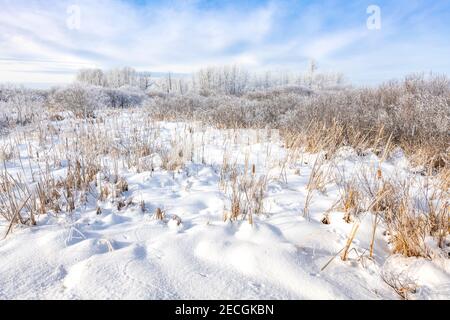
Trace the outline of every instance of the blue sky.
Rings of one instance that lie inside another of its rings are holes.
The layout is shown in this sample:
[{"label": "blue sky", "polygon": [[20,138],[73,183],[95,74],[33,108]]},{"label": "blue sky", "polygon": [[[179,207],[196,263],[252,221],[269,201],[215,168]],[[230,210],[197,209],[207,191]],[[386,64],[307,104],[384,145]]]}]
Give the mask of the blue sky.
[{"label": "blue sky", "polygon": [[[303,71],[310,59],[316,59],[321,70],[342,72],[353,84],[372,85],[413,72],[429,71],[450,74],[450,0],[426,1],[422,0],[318,1],[293,0],[265,1],[248,0],[234,1],[171,0],[165,1],[71,0],[67,1],[0,0],[0,82],[51,84],[71,81],[77,69],[89,67],[109,68],[127,65],[143,71],[189,73],[203,66],[231,64],[239,64],[253,70],[280,70]],[[366,23],[369,16],[366,12],[368,5],[377,5],[381,10],[381,30],[368,30]],[[79,28],[68,28],[74,15],[67,9],[74,5],[80,9]]]}]

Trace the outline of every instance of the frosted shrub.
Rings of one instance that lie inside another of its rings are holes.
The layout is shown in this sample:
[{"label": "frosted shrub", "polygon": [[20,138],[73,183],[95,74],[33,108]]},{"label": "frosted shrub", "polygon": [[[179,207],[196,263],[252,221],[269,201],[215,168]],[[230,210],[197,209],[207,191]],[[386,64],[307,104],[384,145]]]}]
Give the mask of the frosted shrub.
[{"label": "frosted shrub", "polygon": [[[388,143],[401,147],[409,154],[421,152],[418,161],[422,162],[431,157],[438,157],[440,165],[449,160],[445,158],[449,148],[450,116],[450,86],[447,77],[437,76],[412,75],[401,81],[390,81],[376,88],[345,88],[338,90],[313,91],[300,87],[270,88],[266,90],[249,92],[242,96],[219,94],[214,94],[214,90],[210,90],[207,96],[195,94],[169,96],[152,99],[152,114],[157,115],[160,119],[197,120],[220,127],[238,127],[245,128],[270,127],[279,129],[288,134],[297,133],[311,136],[321,134],[315,141],[332,141],[337,145],[324,144],[335,150],[340,146],[347,145],[359,148],[374,147],[376,152],[381,152]],[[214,72],[206,70],[202,75],[203,81],[212,86],[218,81]],[[340,137],[323,136],[338,133]]]},{"label": "frosted shrub", "polygon": [[31,90],[22,88],[6,87],[0,87],[0,127],[5,128],[9,126],[20,125],[25,125],[33,121],[37,117],[43,113],[43,108],[46,96],[44,92],[37,90]]},{"label": "frosted shrub", "polygon": [[124,108],[135,107],[139,106],[144,102],[145,96],[143,92],[135,88],[127,86],[125,86],[118,89],[105,89],[104,92],[108,97],[107,102],[108,106],[112,108]]},{"label": "frosted shrub", "polygon": [[55,90],[50,96],[49,100],[49,104],[57,109],[61,108],[73,112],[78,117],[92,117],[95,110],[106,107],[108,103],[108,97],[101,87],[87,86],[80,84],[74,84],[67,87]]}]

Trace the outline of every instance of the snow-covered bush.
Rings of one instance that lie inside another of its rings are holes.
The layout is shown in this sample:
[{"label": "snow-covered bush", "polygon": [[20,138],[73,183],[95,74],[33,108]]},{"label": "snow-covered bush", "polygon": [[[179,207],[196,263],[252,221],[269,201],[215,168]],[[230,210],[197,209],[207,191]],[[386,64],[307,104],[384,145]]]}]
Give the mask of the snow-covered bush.
[{"label": "snow-covered bush", "polygon": [[94,115],[94,111],[101,108],[107,107],[109,99],[103,88],[99,87],[82,85],[83,84],[74,84],[67,87],[57,89],[50,94],[49,101],[49,105],[55,108],[73,112],[78,117],[91,117]]},{"label": "snow-covered bush", "polygon": [[[448,153],[450,125],[450,82],[446,77],[436,76],[413,75],[408,77],[403,81],[392,81],[375,88],[347,88],[338,90],[314,91],[301,86],[287,86],[252,92],[239,96],[231,94],[217,94],[210,90],[207,95],[194,93],[153,98],[148,104],[151,114],[163,119],[198,120],[221,127],[268,127],[277,128],[289,133],[299,133],[307,135],[328,134],[339,135],[321,138],[335,142],[336,146],[347,145],[358,147],[370,147],[382,149],[389,143],[403,147],[408,153],[414,153],[418,150],[425,151],[426,157],[439,155],[441,157]],[[204,80],[218,75],[211,70],[202,73]],[[205,83],[204,87],[215,86],[216,79]],[[334,130],[325,130],[333,126]]]},{"label": "snow-covered bush", "polygon": [[135,107],[140,106],[145,98],[145,94],[137,88],[127,86],[116,89],[105,89],[104,92],[108,97],[108,106],[112,108],[122,108]]},{"label": "snow-covered bush", "polygon": [[42,115],[43,111],[43,107],[46,97],[45,92],[38,90],[30,90],[28,89],[10,86],[2,86],[0,89],[0,126],[4,128],[13,125],[25,125],[33,121],[38,115]]}]

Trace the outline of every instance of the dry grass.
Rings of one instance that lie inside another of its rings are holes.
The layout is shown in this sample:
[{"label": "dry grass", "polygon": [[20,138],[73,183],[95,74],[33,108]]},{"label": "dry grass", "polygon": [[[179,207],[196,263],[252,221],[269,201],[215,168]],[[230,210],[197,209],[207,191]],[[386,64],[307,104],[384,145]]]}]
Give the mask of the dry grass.
[{"label": "dry grass", "polygon": [[[279,94],[275,96],[264,95],[259,98],[214,96],[206,97],[168,97],[164,101],[152,100],[152,109],[130,110],[131,116],[116,110],[105,110],[96,118],[75,118],[69,114],[60,115],[51,109],[46,120],[35,124],[35,128],[27,127],[35,119],[43,120],[35,115],[17,115],[24,130],[13,132],[0,147],[0,158],[4,164],[4,169],[0,175],[0,214],[13,226],[17,224],[34,225],[39,215],[71,213],[91,199],[98,201],[112,200],[122,210],[133,202],[122,197],[128,190],[128,183],[119,175],[122,169],[152,172],[157,169],[156,159],[160,159],[160,169],[176,172],[197,156],[197,162],[206,163],[205,140],[199,145],[195,145],[192,138],[195,131],[190,125],[176,132],[169,144],[161,144],[160,130],[153,116],[166,119],[198,120],[205,124],[222,128],[257,128],[268,127],[280,129],[288,154],[281,166],[280,180],[287,182],[286,173],[289,167],[303,161],[304,152],[320,153],[312,167],[302,214],[309,218],[311,204],[317,192],[326,193],[326,186],[333,178],[330,162],[341,146],[352,146],[360,157],[374,151],[382,163],[395,147],[401,146],[409,155],[412,161],[425,167],[420,173],[441,183],[423,191],[426,205],[418,208],[410,192],[411,183],[400,184],[389,180],[379,167],[363,173],[355,179],[341,183],[339,206],[349,224],[362,213],[369,213],[374,215],[370,252],[372,257],[376,230],[380,222],[387,228],[393,251],[408,256],[429,256],[429,251],[425,244],[426,237],[434,237],[440,247],[444,247],[449,233],[449,194],[450,174],[448,156],[448,130],[449,90],[446,84],[408,79],[403,83],[386,85],[376,89],[339,91],[332,94],[319,92],[308,96]],[[224,215],[224,220],[248,220],[252,225],[254,216],[264,212],[264,201],[269,180],[267,172],[246,161],[244,169],[232,162],[230,152],[225,150],[219,178],[220,189],[229,196],[229,206]],[[19,176],[10,175],[6,162],[17,161],[22,170]],[[63,176],[56,178],[51,174],[54,169],[65,169]],[[160,208],[155,214],[157,219],[164,219],[164,214]],[[230,139],[239,140],[238,130],[234,130]],[[21,144],[27,145],[26,155],[17,148]],[[327,211],[322,222],[329,224],[331,220]],[[146,212],[145,203],[141,203],[141,211]],[[441,85],[442,90],[434,90]]]},{"label": "dry grass", "polygon": [[269,126],[280,130],[286,138],[288,148],[297,137],[306,150],[311,152],[328,151],[330,158],[336,150],[343,146],[352,146],[361,156],[370,150],[381,157],[397,147],[401,147],[410,157],[414,163],[439,170],[448,164],[449,141],[448,137],[450,109],[450,81],[445,76],[416,74],[399,81],[392,81],[375,88],[336,90],[331,92],[318,91],[308,95],[291,93],[271,94],[251,94],[239,97],[213,94],[206,97],[192,93],[184,97],[176,96],[168,98],[160,102],[152,102],[152,113],[160,115],[163,120],[170,115],[170,119],[196,120],[222,128],[261,128]]},{"label": "dry grass", "polygon": [[355,222],[353,225],[348,237],[347,240],[346,244],[343,251],[341,255],[341,259],[345,262],[348,258],[348,254],[352,243],[354,239],[359,228],[360,224],[359,222]]},{"label": "dry grass", "polygon": [[96,172],[96,168],[88,166],[84,167],[77,161],[74,166],[68,166],[66,177],[57,179],[53,178],[48,167],[39,174],[39,179],[31,185],[24,178],[25,172],[15,178],[10,174],[4,164],[4,170],[0,175],[0,213],[10,224],[7,234],[12,231],[13,226],[17,224],[30,225],[36,225],[36,216],[52,213],[57,214],[64,210],[69,213],[74,211],[77,205],[81,205],[87,201],[87,194],[90,190],[90,183],[95,180]]},{"label": "dry grass", "polygon": [[389,210],[387,214],[388,226],[391,236],[391,240],[390,240],[394,253],[399,253],[408,257],[429,257],[429,252],[425,242],[426,238],[430,233],[426,216],[416,211],[407,201],[407,199],[402,199],[399,205],[392,210]]},{"label": "dry grass", "polygon": [[255,165],[252,165],[251,170],[248,172],[246,168],[241,175],[236,167],[232,168],[229,175],[230,182],[226,187],[230,202],[230,208],[224,212],[224,221],[236,221],[239,219],[245,220],[246,218],[250,224],[253,224],[253,216],[263,213],[264,209],[264,201],[268,180],[267,175],[262,175],[258,177],[256,173],[256,169]]},{"label": "dry grass", "polygon": [[161,208],[157,208],[155,214],[154,213],[154,218],[157,220],[163,221],[165,217],[166,214],[165,213]]},{"label": "dry grass", "polygon": [[411,294],[417,293],[418,285],[411,278],[406,275],[401,274],[399,275],[386,272],[382,272],[381,275],[382,280],[389,286],[404,300],[409,300]]},{"label": "dry grass", "polygon": [[[385,176],[379,166],[371,169],[364,168],[356,173],[356,177],[348,178],[341,172],[336,179],[340,188],[341,195],[339,201],[323,215],[322,223],[330,224],[329,214],[336,209],[344,212],[344,220],[349,223],[361,215],[371,214],[372,218],[372,229],[369,248],[369,257],[372,258],[374,254],[374,248],[377,228],[381,224],[386,228],[389,241],[393,253],[398,253],[408,257],[420,257],[431,258],[431,251],[427,244],[428,239],[434,238],[440,248],[444,248],[449,234],[449,215],[448,170],[442,170],[435,177],[430,173],[421,184],[411,178],[407,179],[395,175]],[[353,229],[349,237],[349,244],[354,237]],[[342,256],[349,250],[347,246]]]},{"label": "dry grass", "polygon": [[315,161],[313,165],[307,186],[307,190],[316,190],[323,193],[326,191],[326,185],[332,180],[331,175],[331,167],[326,165],[325,161],[325,157],[318,156]]},{"label": "dry grass", "polygon": [[309,211],[315,192],[326,193],[326,185],[331,182],[331,166],[326,166],[325,157],[319,156],[315,160],[310,174],[308,182],[306,187],[307,191],[302,212],[305,218],[309,217]]},{"label": "dry grass", "polygon": [[361,211],[362,200],[360,193],[358,189],[355,185],[354,180],[349,182],[345,182],[341,188],[340,193],[341,191],[340,204],[340,209],[344,211],[344,222],[350,223],[353,219],[353,218],[358,216]]},{"label": "dry grass", "polygon": [[387,228],[393,253],[399,253],[408,257],[421,257],[430,258],[430,249],[426,243],[428,237],[434,237],[441,248],[444,246],[445,240],[449,233],[448,226],[449,221],[448,200],[448,195],[441,190],[438,192],[439,196],[434,191],[430,197],[427,191],[423,190],[424,196],[418,204],[417,200],[411,194],[411,182],[406,182],[400,186],[393,187],[390,185],[378,208],[383,214],[383,218]]}]

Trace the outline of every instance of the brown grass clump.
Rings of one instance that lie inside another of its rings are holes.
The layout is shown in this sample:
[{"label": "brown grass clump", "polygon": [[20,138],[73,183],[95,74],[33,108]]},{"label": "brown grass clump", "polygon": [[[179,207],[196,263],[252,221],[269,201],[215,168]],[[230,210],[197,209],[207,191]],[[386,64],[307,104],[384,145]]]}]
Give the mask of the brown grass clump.
[{"label": "brown grass clump", "polygon": [[434,187],[435,188],[433,192],[425,192],[426,206],[429,226],[431,235],[436,238],[439,247],[443,249],[445,246],[446,239],[450,232],[450,180],[450,169],[447,168],[442,170],[436,178],[437,182]]},{"label": "brown grass clump", "polygon": [[116,186],[119,192],[124,193],[122,192],[127,192],[129,187],[128,188],[128,184],[126,180],[122,178],[119,178],[119,180],[116,184]]},{"label": "brown grass clump", "polygon": [[340,204],[341,208],[344,212],[344,218],[345,222],[350,223],[353,217],[355,217],[359,214],[361,207],[361,201],[362,201],[360,193],[356,187],[354,183],[344,183],[344,185],[341,189],[341,195]]},{"label": "brown grass clump", "polygon": [[430,234],[429,226],[427,222],[427,217],[415,211],[409,203],[404,198],[399,205],[392,211],[388,212],[388,227],[391,231],[391,237],[390,241],[393,248],[393,252],[401,254],[408,257],[424,257],[429,258],[429,251],[425,243],[426,236]]},{"label": "brown grass clump", "polygon": [[236,221],[242,217],[242,219],[248,219],[249,224],[253,224],[253,215],[261,214],[264,210],[264,206],[263,204],[267,187],[268,179],[266,175],[256,176],[256,166],[252,165],[249,172],[246,168],[243,174],[239,174],[237,168],[233,168],[230,173],[225,175],[230,176],[230,183],[226,187],[230,200],[230,210],[224,210],[224,221],[230,220],[231,221]]},{"label": "brown grass clump", "polygon": [[75,210],[77,203],[81,203],[86,202],[86,195],[89,183],[84,181],[90,179],[83,175],[81,170],[77,169],[73,171],[69,169],[66,177],[56,181],[50,174],[47,168],[40,176],[32,188],[28,182],[23,179],[21,174],[15,179],[6,171],[0,174],[0,215],[10,223],[6,236],[12,231],[13,226],[17,224],[28,225],[36,225],[36,216],[51,213],[60,213],[65,207],[65,211],[70,213]]},{"label": "brown grass clump", "polygon": [[163,221],[165,217],[165,213],[162,209],[158,208],[157,208],[154,216],[156,220],[158,220]]}]

